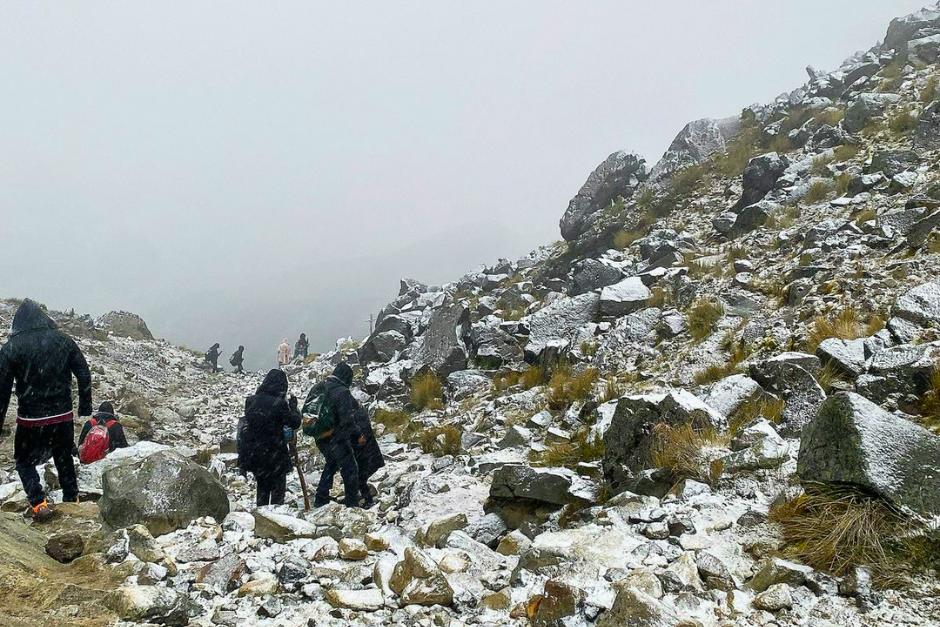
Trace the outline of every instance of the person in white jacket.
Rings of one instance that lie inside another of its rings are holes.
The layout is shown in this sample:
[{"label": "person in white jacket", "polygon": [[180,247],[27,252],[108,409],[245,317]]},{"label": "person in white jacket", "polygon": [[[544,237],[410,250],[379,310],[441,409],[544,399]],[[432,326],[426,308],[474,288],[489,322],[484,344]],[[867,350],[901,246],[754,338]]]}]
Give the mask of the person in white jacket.
[{"label": "person in white jacket", "polygon": [[290,347],[286,338],[284,338],[282,342],[279,346],[277,352],[277,358],[278,364],[281,368],[290,362]]}]

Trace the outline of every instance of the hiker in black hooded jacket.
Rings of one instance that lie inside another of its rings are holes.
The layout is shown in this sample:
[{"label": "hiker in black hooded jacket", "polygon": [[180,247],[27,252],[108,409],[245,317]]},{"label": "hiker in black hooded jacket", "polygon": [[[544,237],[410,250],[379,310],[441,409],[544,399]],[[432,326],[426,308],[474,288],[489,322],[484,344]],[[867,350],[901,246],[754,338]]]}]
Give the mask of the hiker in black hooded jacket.
[{"label": "hiker in black hooded jacket", "polygon": [[[315,507],[324,505],[330,501],[330,492],[336,472],[339,471],[343,480],[346,507],[359,507],[360,482],[355,453],[352,447],[352,441],[358,442],[362,436],[356,417],[359,406],[349,390],[353,377],[353,372],[349,365],[344,362],[336,366],[332,375],[312,388],[307,397],[305,407],[320,394],[325,394],[325,403],[329,404],[336,426],[315,441],[326,462],[318,484],[314,503]],[[363,496],[368,507],[373,501],[367,490]]]},{"label": "hiker in black hooded jacket", "polygon": [[14,459],[34,517],[41,521],[50,517],[51,513],[35,467],[53,457],[65,501],[76,501],[79,495],[72,453],[74,446],[74,421],[72,391],[72,376],[78,381],[79,416],[89,416],[92,412],[92,385],[91,374],[82,352],[71,338],[57,329],[55,324],[37,303],[27,299],[20,305],[13,319],[10,338],[0,351],[0,433],[14,387],[18,401],[17,424],[14,442]]},{"label": "hiker in black hooded jacket", "polygon": [[384,458],[378,443],[375,437],[367,411],[357,403],[356,420],[359,435],[355,439],[351,440],[357,463],[360,491],[367,503],[371,505],[372,498],[368,483],[368,479],[385,464]]},{"label": "hiker in black hooded jacket", "polygon": [[218,372],[218,359],[221,352],[219,343],[214,343],[207,352],[205,356],[205,361],[211,365],[213,373]]},{"label": "hiker in black hooded jacket", "polygon": [[244,372],[243,367],[243,363],[244,359],[243,355],[244,351],[244,346],[240,345],[237,349],[232,355],[230,359],[230,364],[235,368],[235,372],[240,374]]},{"label": "hiker in black hooded jacket", "polygon": [[112,452],[118,448],[124,448],[129,447],[123,427],[119,421],[113,405],[109,400],[101,403],[97,411],[90,420],[86,421],[81,430],[78,442],[79,448],[93,427],[100,424],[106,426],[108,422],[112,422],[111,426],[107,426],[109,442],[108,453]]},{"label": "hiker in black hooded jacket", "polygon": [[286,490],[286,478],[293,466],[285,435],[285,426],[294,431],[300,427],[301,419],[297,398],[292,395],[288,398],[288,378],[282,370],[274,369],[269,372],[255,394],[246,398],[244,422],[239,428],[238,446],[239,466],[243,472],[252,472],[257,480],[257,505],[284,504]]}]

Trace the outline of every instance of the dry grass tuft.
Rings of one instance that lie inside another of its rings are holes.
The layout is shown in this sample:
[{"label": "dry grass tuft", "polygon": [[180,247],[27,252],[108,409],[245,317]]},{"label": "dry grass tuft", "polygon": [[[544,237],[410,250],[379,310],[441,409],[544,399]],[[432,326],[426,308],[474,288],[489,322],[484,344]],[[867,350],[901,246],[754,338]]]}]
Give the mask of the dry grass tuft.
[{"label": "dry grass tuft", "polygon": [[724,316],[724,308],[720,301],[707,298],[700,298],[693,303],[687,314],[687,326],[691,335],[695,340],[700,341],[711,335],[717,322]]},{"label": "dry grass tuft", "polygon": [[821,125],[835,126],[844,118],[845,110],[835,107],[829,107],[814,115],[814,120]]},{"label": "dry grass tuft", "polygon": [[884,328],[884,321],[880,316],[874,315],[863,318],[859,310],[849,305],[832,317],[816,316],[806,340],[806,352],[814,353],[822,341],[830,338],[853,339],[868,337]]},{"label": "dry grass tuft", "polygon": [[519,384],[523,374],[512,370],[498,373],[493,378],[493,390],[498,393],[506,391]]},{"label": "dry grass tuft", "polygon": [[590,429],[582,428],[577,431],[569,442],[554,443],[545,450],[533,456],[532,463],[537,465],[555,467],[560,466],[573,467],[582,462],[596,461],[603,458],[604,452],[604,446],[603,439],[599,437],[592,437]]},{"label": "dry grass tuft", "polygon": [[929,104],[937,98],[938,90],[938,81],[940,81],[940,77],[935,74],[930,77],[920,93],[920,99],[923,104]]},{"label": "dry grass tuft", "polygon": [[740,364],[747,358],[750,352],[744,341],[735,341],[733,332],[729,330],[722,339],[721,348],[729,351],[729,358],[725,363],[711,365],[695,373],[694,382],[698,385],[705,385],[717,381],[740,371]]},{"label": "dry grass tuft", "polygon": [[806,493],[770,511],[770,520],[780,525],[783,537],[787,544],[786,554],[814,568],[839,576],[845,575],[857,566],[868,566],[881,584],[897,583],[911,570],[919,567],[925,556],[936,556],[937,546],[924,536],[912,521],[881,500],[864,495],[847,488],[812,486]]},{"label": "dry grass tuft", "polygon": [[803,198],[804,201],[811,204],[823,201],[832,193],[834,185],[831,182],[822,180],[816,180],[811,186]]},{"label": "dry grass tuft", "polygon": [[939,435],[940,435],[940,368],[935,367],[929,378],[927,391],[921,396],[920,403],[920,415],[926,427]]},{"label": "dry grass tuft", "polygon": [[593,388],[599,376],[597,369],[593,368],[588,368],[577,374],[572,374],[570,367],[564,364],[559,364],[554,370],[548,384],[547,397],[550,409],[561,410],[566,409],[572,402],[589,398],[593,392]]},{"label": "dry grass tuft", "polygon": [[785,406],[785,401],[768,395],[748,401],[739,407],[729,418],[727,434],[731,437],[761,417],[775,424],[780,422]]},{"label": "dry grass tuft", "polygon": [[911,132],[916,128],[918,121],[918,117],[909,110],[904,109],[888,117],[887,125],[891,132],[896,135],[902,135]]},{"label": "dry grass tuft", "polygon": [[857,145],[850,144],[846,144],[835,147],[833,155],[836,162],[843,162],[851,160],[861,151]]},{"label": "dry grass tuft", "polygon": [[530,365],[521,375],[519,382],[524,389],[528,390],[540,385],[545,384],[548,380],[548,373],[547,369],[540,365]]},{"label": "dry grass tuft", "polygon": [[647,303],[649,307],[663,308],[667,305],[672,303],[673,299],[670,293],[662,286],[655,286],[650,290],[651,294]]},{"label": "dry grass tuft", "polygon": [[410,441],[418,444],[423,452],[439,456],[460,454],[462,430],[454,426],[437,426],[425,428],[411,434]]},{"label": "dry grass tuft", "polygon": [[873,207],[869,207],[860,211],[854,218],[854,222],[859,225],[877,218],[877,212]]},{"label": "dry grass tuft", "polygon": [[691,422],[675,426],[664,423],[659,423],[653,426],[650,460],[653,467],[668,469],[676,482],[686,478],[713,484],[719,478],[712,472],[711,461],[705,453],[705,449],[722,444],[721,440],[712,428],[697,429]]},{"label": "dry grass tuft", "polygon": [[605,382],[604,388],[599,400],[602,403],[608,402],[622,397],[624,393],[624,389],[618,380],[614,377],[608,377]]},{"label": "dry grass tuft", "polygon": [[428,373],[417,376],[411,383],[410,396],[411,405],[418,411],[428,409],[434,410],[443,408],[443,388],[440,380],[434,373]]},{"label": "dry grass tuft", "polygon": [[834,384],[838,381],[845,381],[845,377],[832,361],[828,361],[820,370],[816,378],[819,384],[827,394],[830,392]]}]

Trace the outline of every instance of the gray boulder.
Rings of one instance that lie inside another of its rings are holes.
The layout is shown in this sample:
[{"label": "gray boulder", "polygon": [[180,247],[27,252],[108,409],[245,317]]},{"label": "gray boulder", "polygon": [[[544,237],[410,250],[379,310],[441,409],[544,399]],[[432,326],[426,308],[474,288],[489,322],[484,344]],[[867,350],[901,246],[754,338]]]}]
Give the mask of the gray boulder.
[{"label": "gray boulder", "polygon": [[650,172],[650,181],[657,182],[666,179],[679,170],[702,163],[715,154],[725,150],[729,140],[733,139],[740,129],[741,123],[740,116],[734,116],[718,120],[708,118],[697,120],[689,123],[679,132],[663,155]]},{"label": "gray boulder", "polygon": [[870,374],[885,378],[897,392],[909,394],[921,394],[926,388],[929,378],[940,358],[940,342],[915,345],[901,345],[886,348],[874,354],[868,363],[868,370]]},{"label": "gray boulder", "polygon": [[524,464],[506,464],[494,471],[490,491],[490,497],[504,499],[527,499],[557,505],[591,502],[589,485],[575,473],[565,468],[533,468]]},{"label": "gray boulder", "polygon": [[865,372],[865,339],[848,340],[836,338],[828,338],[819,344],[816,353],[823,363],[830,363],[843,374],[854,379]]},{"label": "gray boulder", "polygon": [[602,288],[599,303],[599,312],[601,316],[610,316],[619,317],[633,312],[645,307],[651,295],[650,291],[639,277],[631,277],[612,285]]},{"label": "gray boulder", "polygon": [[570,201],[567,209],[560,221],[561,235],[567,241],[573,241],[588,230],[595,214],[606,207],[619,196],[627,198],[631,197],[635,189],[646,177],[645,161],[636,154],[619,151],[612,154],[592,172],[575,197]]},{"label": "gray boulder", "polygon": [[631,488],[639,472],[650,467],[650,455],[653,443],[652,432],[656,424],[663,423],[675,426],[690,423],[698,427],[720,429],[725,423],[724,416],[687,391],[679,389],[662,394],[623,397],[618,402],[609,427],[604,434],[605,451],[603,461],[604,476],[614,491],[618,493]]},{"label": "gray boulder", "polygon": [[153,340],[154,338],[145,321],[139,316],[132,313],[121,311],[113,311],[100,316],[95,321],[95,326],[99,329],[113,334],[114,335],[137,340]]},{"label": "gray boulder", "polygon": [[426,365],[439,375],[444,376],[467,367],[470,326],[470,317],[468,308],[462,303],[447,303],[432,312],[425,334],[416,339],[412,359],[418,366]]},{"label": "gray boulder", "polygon": [[940,323],[940,280],[921,284],[908,291],[897,300],[894,309],[894,315],[922,326],[927,326]]},{"label": "gray boulder", "polygon": [[463,370],[450,373],[447,377],[446,384],[450,398],[454,400],[461,400],[481,391],[488,390],[492,384],[491,380],[481,372],[476,370]]},{"label": "gray boulder", "polygon": [[567,346],[570,337],[583,326],[596,320],[598,313],[600,296],[594,291],[571,298],[561,298],[524,319],[529,329],[529,341],[525,348],[526,358],[536,361],[549,346]]},{"label": "gray boulder", "polygon": [[398,353],[404,349],[408,344],[406,337],[396,330],[388,330],[373,334],[363,343],[358,352],[359,362],[364,364],[372,362],[386,362],[390,360]]},{"label": "gray boulder", "polygon": [[891,178],[903,172],[916,168],[920,161],[918,154],[911,150],[878,150],[872,156],[870,165],[866,168],[868,173],[882,172],[887,178]]},{"label": "gray boulder", "polygon": [[798,352],[785,352],[764,360],[752,363],[750,367],[750,376],[765,388],[776,389],[776,382],[780,379],[787,364],[797,365],[814,375],[818,373],[821,367],[820,359],[816,356],[811,354]]},{"label": "gray boulder", "polygon": [[111,468],[104,473],[102,481],[103,495],[99,503],[102,519],[113,528],[126,527],[137,523],[144,524],[153,535],[165,534],[186,526],[194,519],[210,515],[218,521],[223,520],[230,510],[226,490],[205,468],[171,451],[160,451],[139,460],[132,459]]},{"label": "gray boulder", "polygon": [[883,44],[883,49],[901,52],[906,51],[908,42],[930,31],[940,27],[940,11],[925,8],[908,15],[893,19],[889,25]]},{"label": "gray boulder", "polygon": [[754,230],[765,224],[776,205],[767,201],[761,201],[744,207],[737,213],[729,231],[733,235],[740,235]]},{"label": "gray boulder", "polygon": [[889,103],[899,102],[900,98],[897,94],[867,93],[862,93],[847,107],[842,123],[843,127],[850,133],[855,133],[865,128],[871,119],[881,114]]},{"label": "gray boulder", "polygon": [[744,170],[743,177],[743,188],[742,195],[736,206],[740,209],[752,205],[763,199],[766,194],[773,189],[774,185],[790,164],[789,160],[784,156],[779,155],[775,152],[765,154],[755,157],[750,160]]},{"label": "gray boulder", "polygon": [[716,382],[712,387],[705,399],[705,403],[726,418],[730,417],[747,402],[757,399],[763,395],[763,390],[759,384],[751,378],[742,374],[735,374]]},{"label": "gray boulder", "polygon": [[518,342],[508,333],[499,328],[479,323],[473,326],[470,339],[471,347],[471,354],[478,367],[489,369],[494,369],[522,360],[523,352]]},{"label": "gray boulder", "polygon": [[914,147],[921,150],[935,150],[940,148],[940,100],[936,100],[924,109],[919,119],[914,135]]},{"label": "gray boulder", "polygon": [[850,484],[883,497],[895,504],[929,518],[940,515],[940,438],[918,425],[889,413],[858,394],[846,392],[833,395],[822,405],[816,418],[807,425],[802,436],[797,471],[802,481],[841,485]]},{"label": "gray boulder", "polygon": [[588,258],[579,263],[575,268],[572,278],[572,284],[569,290],[569,294],[574,296],[605,287],[618,282],[624,277],[620,269],[604,263],[596,259]]}]

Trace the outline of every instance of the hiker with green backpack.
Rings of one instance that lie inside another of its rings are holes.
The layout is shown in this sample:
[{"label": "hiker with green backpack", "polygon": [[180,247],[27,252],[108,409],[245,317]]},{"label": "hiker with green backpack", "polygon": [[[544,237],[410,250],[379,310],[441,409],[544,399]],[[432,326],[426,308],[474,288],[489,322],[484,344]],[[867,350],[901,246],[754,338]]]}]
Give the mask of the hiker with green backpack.
[{"label": "hiker with green backpack", "polygon": [[[303,433],[315,439],[318,448],[326,460],[317,488],[313,506],[318,507],[325,505],[330,501],[330,492],[336,472],[340,473],[343,481],[345,494],[344,503],[347,507],[359,507],[360,485],[358,468],[352,443],[364,441],[364,436],[360,431],[356,418],[358,406],[349,389],[353,378],[353,371],[347,363],[340,363],[329,377],[312,388],[307,397],[303,407],[304,420]],[[371,507],[373,503],[371,494],[366,489],[362,495],[365,500],[364,507]]]}]

